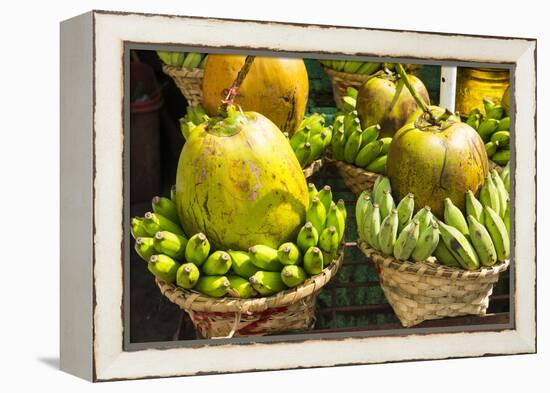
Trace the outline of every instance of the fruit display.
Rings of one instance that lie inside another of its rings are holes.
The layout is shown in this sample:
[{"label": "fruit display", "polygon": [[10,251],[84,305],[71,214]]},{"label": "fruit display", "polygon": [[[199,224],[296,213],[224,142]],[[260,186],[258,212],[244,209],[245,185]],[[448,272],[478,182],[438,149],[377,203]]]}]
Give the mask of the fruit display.
[{"label": "fruit display", "polygon": [[325,119],[324,115],[314,113],[303,119],[289,140],[291,146],[302,168],[321,158],[330,144],[332,139],[332,126],[325,126]]},{"label": "fruit display", "polygon": [[179,52],[161,51],[157,51],[157,54],[163,63],[174,67],[183,68],[195,68],[204,69],[206,63],[208,58],[208,54],[192,52]]},{"label": "fruit display", "polygon": [[510,199],[504,182],[497,170],[492,170],[485,178],[477,199],[472,190],[466,192],[466,202],[463,210],[457,207],[450,198],[445,198],[443,218],[439,219],[432,213],[432,209],[426,205],[414,213],[416,200],[414,194],[408,194],[396,204],[392,196],[392,190],[389,178],[383,176],[379,177],[372,192],[364,191],[360,196],[356,205],[356,216],[359,239],[367,243],[369,247],[403,261],[409,260],[416,262],[424,261],[433,255],[439,264],[469,270],[477,270],[482,266],[489,267],[498,262],[503,262],[509,258],[510,252]]},{"label": "fruit display", "polygon": [[292,240],[279,244],[275,247],[264,244],[255,244],[245,250],[225,249],[218,247],[203,233],[184,232],[177,214],[177,193],[174,198],[154,197],[152,203],[152,211],[148,212],[142,217],[134,217],[131,221],[131,232],[135,240],[135,252],[147,262],[148,270],[158,279],[188,290],[192,289],[207,296],[217,298],[222,297],[249,298],[259,296],[270,296],[289,288],[294,288],[304,283],[309,277],[320,273],[332,262],[341,246],[345,229],[345,221],[346,213],[342,203],[333,203],[331,188],[326,186],[318,192],[312,184],[310,190],[313,196],[307,211],[307,221]]},{"label": "fruit display", "polygon": [[324,67],[335,70],[340,72],[357,74],[368,75],[372,74],[377,71],[382,67],[382,63],[372,62],[366,62],[347,60],[318,60]]},{"label": "fruit display", "polygon": [[[260,113],[272,121],[282,132],[286,132],[291,136],[302,120],[305,112],[309,88],[307,71],[302,59],[298,59],[274,57],[256,57],[235,98],[235,104],[240,106],[244,111],[251,111]],[[225,99],[228,93],[228,89],[245,63],[245,56],[231,55],[211,54],[205,67],[202,87],[203,99],[203,104],[210,116],[216,115],[221,101]]]},{"label": "fruit display", "polygon": [[473,109],[469,114],[465,122],[477,131],[484,143],[488,158],[500,166],[506,165],[510,159],[510,116],[505,116],[506,112],[504,105],[494,103],[488,99],[484,99],[483,102],[484,103],[485,115],[477,108]]},{"label": "fruit display", "polygon": [[385,173],[387,156],[392,137],[379,138],[380,132],[380,126],[377,124],[362,128],[357,112],[355,109],[358,92],[355,88],[348,87],[346,96],[343,97],[343,107],[342,111],[337,113],[334,119],[331,149],[333,159],[346,162],[375,173]]}]

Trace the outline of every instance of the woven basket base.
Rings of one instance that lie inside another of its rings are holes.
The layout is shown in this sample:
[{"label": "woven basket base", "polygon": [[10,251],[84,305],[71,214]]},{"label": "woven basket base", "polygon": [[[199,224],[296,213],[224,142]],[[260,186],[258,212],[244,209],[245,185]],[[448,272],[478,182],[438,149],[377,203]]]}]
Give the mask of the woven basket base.
[{"label": "woven basket base", "polygon": [[434,257],[422,262],[401,261],[392,257],[386,256],[371,248],[361,240],[358,245],[362,252],[376,264],[379,270],[380,284],[387,299],[401,323],[405,327],[410,327],[427,320],[466,315],[485,316],[494,285],[498,280],[499,274],[507,269],[509,261],[504,262],[489,268],[483,267],[475,271],[470,271],[439,265]]},{"label": "woven basket base", "polygon": [[330,78],[333,90],[333,96],[337,107],[341,107],[342,99],[345,96],[347,87],[353,87],[358,90],[362,87],[362,86],[372,75],[355,74],[336,71],[329,68],[324,68],[325,71]]},{"label": "woven basket base", "polygon": [[320,170],[324,164],[324,160],[322,159],[317,159],[303,169],[303,171],[305,178],[309,178]]},{"label": "woven basket base", "polygon": [[163,69],[164,73],[171,77],[186,99],[190,106],[197,106],[202,104],[202,82],[204,73],[203,69],[193,68],[180,68],[164,64]]},{"label": "woven basket base", "polygon": [[339,173],[347,187],[357,196],[361,194],[361,192],[365,190],[372,191],[375,181],[380,175],[355,166],[342,161],[336,161],[334,162]]}]

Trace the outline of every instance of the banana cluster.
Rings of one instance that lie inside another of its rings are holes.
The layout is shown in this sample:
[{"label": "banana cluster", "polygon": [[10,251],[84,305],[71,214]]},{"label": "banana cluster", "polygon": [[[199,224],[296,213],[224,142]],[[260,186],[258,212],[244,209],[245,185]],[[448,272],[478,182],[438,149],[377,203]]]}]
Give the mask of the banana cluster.
[{"label": "banana cluster", "polygon": [[332,157],[337,160],[344,161],[375,173],[385,173],[387,154],[392,138],[388,137],[378,139],[380,130],[380,125],[375,125],[362,129],[358,115],[355,109],[358,92],[355,88],[349,87],[346,92],[346,96],[343,97],[342,111],[336,114],[333,125],[333,133],[331,145]]},{"label": "banana cluster", "polygon": [[179,119],[180,129],[185,139],[188,139],[189,134],[193,128],[202,123],[211,119],[206,113],[206,111],[204,107],[200,105],[196,106],[187,106],[186,111],[186,115]]},{"label": "banana cluster", "polygon": [[331,142],[332,136],[332,126],[325,126],[325,119],[324,114],[315,113],[304,118],[289,141],[292,148],[302,168],[310,164],[321,157]]},{"label": "banana cluster", "polygon": [[439,220],[432,214],[429,206],[422,207],[414,216],[414,195],[409,194],[402,199],[396,207],[392,198],[389,178],[379,176],[371,194],[365,191],[360,195],[356,205],[356,217],[359,238],[366,242],[370,247],[401,260],[423,261],[433,254],[442,265],[471,270],[475,270],[482,266],[492,266],[498,261],[503,261],[509,258],[510,248],[510,207],[509,196],[505,183],[499,174],[494,170],[488,174],[480,191],[479,199],[469,190],[466,195],[466,218],[462,212],[449,198],[445,199],[444,220]]},{"label": "banana cluster", "polygon": [[487,99],[483,99],[485,114],[484,116],[478,108],[473,109],[468,116],[466,123],[476,130],[484,142],[488,157],[494,162],[502,166],[506,165],[510,159],[510,117],[504,117],[505,112],[503,105],[495,104]]},{"label": "banana cluster", "polygon": [[344,203],[341,199],[337,204],[332,201],[332,191],[328,185],[318,192],[314,185],[310,184],[308,188],[311,200],[307,213],[307,222],[300,230],[295,243],[291,242],[284,243],[277,249],[264,245],[255,245],[246,251],[220,250],[211,250],[211,244],[202,232],[187,237],[180,225],[175,202],[174,188],[170,198],[156,197],[152,199],[152,211],[148,212],[142,217],[134,217],[131,221],[131,233],[135,240],[135,252],[147,262],[149,271],[159,279],[186,289],[193,289],[207,296],[247,298],[258,296],[269,296],[286,289],[301,285],[309,276],[319,274],[334,257],[342,241],[345,228],[346,212]]},{"label": "banana cluster", "polygon": [[320,63],[327,68],[333,69],[333,70],[341,72],[359,74],[368,75],[372,74],[380,69],[383,63],[367,62],[356,61],[346,60],[319,60]]},{"label": "banana cluster", "polygon": [[192,52],[177,52],[161,51],[157,51],[157,54],[163,63],[176,67],[181,68],[196,68],[203,69],[206,63],[209,54],[198,53]]}]

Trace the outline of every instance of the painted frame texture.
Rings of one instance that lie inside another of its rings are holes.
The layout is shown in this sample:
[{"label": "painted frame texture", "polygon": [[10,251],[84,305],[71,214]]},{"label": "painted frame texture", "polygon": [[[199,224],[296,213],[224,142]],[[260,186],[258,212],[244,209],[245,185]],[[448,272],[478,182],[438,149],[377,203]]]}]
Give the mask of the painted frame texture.
[{"label": "painted frame texture", "polygon": [[[536,209],[536,117],[536,40],[310,25],[93,11],[61,23],[61,213],[61,369],[84,378],[95,381],[327,366],[536,352]],[[515,264],[514,270],[513,325],[508,328],[491,331],[432,332],[376,337],[323,338],[305,335],[298,341],[266,342],[260,341],[247,345],[234,341],[190,347],[150,348],[131,348],[124,343],[124,264],[126,248],[124,219],[125,121],[124,94],[125,62],[129,45],[148,45],[162,47],[207,47],[220,51],[271,51],[315,57],[332,56],[359,56],[367,58],[411,59],[419,63],[452,62],[455,66],[472,62],[512,67],[513,130],[521,130],[522,138],[512,138],[512,166],[513,178],[511,196],[514,205],[512,239]]]}]

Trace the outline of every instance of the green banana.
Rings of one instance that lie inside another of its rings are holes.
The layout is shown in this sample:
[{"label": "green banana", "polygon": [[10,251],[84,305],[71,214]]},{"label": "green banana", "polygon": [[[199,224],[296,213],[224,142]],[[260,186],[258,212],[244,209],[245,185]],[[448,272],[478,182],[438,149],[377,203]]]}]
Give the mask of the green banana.
[{"label": "green banana", "polygon": [[436,248],[433,253],[439,263],[446,266],[453,267],[457,267],[461,268],[462,266],[448,248],[440,236],[440,239]]},{"label": "green banana", "polygon": [[311,156],[312,151],[310,142],[305,142],[297,147],[294,151],[297,159],[301,166],[301,167],[305,167],[308,163],[312,161],[311,159],[312,155]]},{"label": "green banana", "polygon": [[511,122],[510,121],[510,117],[505,117],[499,120],[499,126],[497,130],[498,131],[509,131],[510,129]]},{"label": "green banana", "polygon": [[487,118],[482,121],[481,122],[477,130],[478,133],[484,142],[488,142],[492,133],[496,131],[499,125],[499,121],[495,119],[491,119]]},{"label": "green banana", "polygon": [[378,242],[381,250],[384,254],[389,255],[393,255],[393,250],[397,237],[399,222],[398,213],[397,209],[393,209],[391,213],[386,217],[384,219],[381,224],[380,229],[378,236]]},{"label": "green banana", "polygon": [[285,265],[296,265],[301,263],[301,253],[299,249],[293,242],[288,242],[283,244],[278,248],[277,253],[279,262]]},{"label": "green banana", "polygon": [[235,251],[229,250],[228,253],[231,258],[231,266],[233,271],[238,275],[242,277],[247,279],[260,270],[257,266],[253,264],[250,257],[248,253],[243,251]]},{"label": "green banana", "polygon": [[283,266],[278,258],[278,254],[277,250],[265,245],[257,245],[250,247],[248,251],[252,262],[252,263],[262,270],[271,271],[275,271],[279,272]]},{"label": "green banana", "polygon": [[156,254],[156,250],[153,243],[153,239],[149,237],[136,237],[134,248],[136,252],[143,260],[148,261],[152,255]]},{"label": "green banana", "polygon": [[315,228],[320,235],[325,225],[326,219],[326,213],[327,213],[323,204],[318,197],[314,197],[310,202],[310,205],[306,213],[306,220],[312,223]]},{"label": "green banana", "polygon": [[466,124],[467,124],[475,130],[476,130],[479,128],[480,122],[480,117],[481,117],[479,113],[471,113],[467,120],[466,119]]},{"label": "green banana", "polygon": [[299,147],[307,142],[308,142],[309,133],[301,130],[294,133],[292,137],[290,138],[289,142],[293,150],[296,151]]},{"label": "green banana", "polygon": [[367,220],[371,220],[366,216],[372,216],[372,210],[374,209],[371,197],[367,195],[364,198],[364,206],[361,207],[360,215],[356,216],[357,226],[358,235],[361,240],[367,241],[367,236],[366,232],[367,226]]},{"label": "green banana", "polygon": [[505,213],[507,200],[509,199],[509,195],[505,187],[504,183],[495,169],[490,172],[494,184],[497,190],[499,198],[499,215],[503,218]]},{"label": "green banana", "polygon": [[380,140],[376,140],[369,143],[359,151],[355,159],[355,165],[363,168],[367,166],[380,154],[382,147],[384,143]]},{"label": "green banana", "polygon": [[296,287],[302,284],[306,280],[307,276],[306,272],[299,266],[293,265],[288,265],[283,268],[281,272],[281,278],[283,282],[287,287],[292,288]]},{"label": "green banana", "polygon": [[384,174],[386,170],[387,155],[383,155],[378,157],[369,163],[365,169],[371,172],[380,174]]},{"label": "green banana", "polygon": [[498,215],[500,212],[500,208],[499,210],[500,202],[500,198],[496,187],[493,181],[490,173],[488,173],[482,186],[480,192],[480,201],[484,207],[491,207]]},{"label": "green banana", "polygon": [[154,246],[158,253],[165,254],[177,260],[182,260],[185,256],[185,251],[188,240],[185,236],[178,235],[167,231],[160,231],[155,234],[153,241]]},{"label": "green banana", "polygon": [[163,197],[155,196],[152,200],[152,208],[154,213],[162,215],[170,220],[175,223],[179,223],[179,218],[176,206],[174,202],[170,199]]},{"label": "green banana", "polygon": [[332,64],[333,68],[337,71],[343,71],[345,64],[345,60],[332,60]]},{"label": "green banana", "polygon": [[389,216],[392,211],[395,207],[395,204],[392,196],[389,190],[385,190],[382,196],[379,206],[380,210],[380,214],[381,220],[383,220],[388,216]]},{"label": "green banana", "polygon": [[421,232],[429,226],[430,226],[434,219],[430,206],[425,206],[417,212],[413,217],[413,220],[417,219],[419,223],[419,232]]},{"label": "green banana", "polygon": [[201,266],[202,264],[207,258],[210,251],[210,243],[206,237],[203,233],[199,233],[192,236],[188,241],[185,250],[185,261],[193,263],[197,265],[197,266]]},{"label": "green banana", "polygon": [[365,220],[363,225],[366,239],[367,243],[373,248],[380,251],[380,246],[378,243],[378,237],[380,229],[380,219],[379,204],[373,204],[372,209],[368,208],[365,216]]},{"label": "green banana", "polygon": [[[362,150],[365,146],[378,139],[379,134],[381,127],[377,124],[371,126],[364,129],[363,131],[360,150]],[[381,138],[384,139],[388,139],[386,138]]]},{"label": "green banana", "polygon": [[319,192],[317,196],[322,204],[323,204],[326,213],[328,213],[332,203],[332,191],[330,186],[329,185],[325,185]]},{"label": "green banana", "polygon": [[353,98],[348,96],[344,96],[343,98],[342,96],[342,103],[341,101],[342,109],[345,111],[351,111],[355,110],[356,106],[356,99]]},{"label": "green banana", "polygon": [[507,232],[510,238],[511,233],[510,230],[510,200],[508,199],[506,203],[506,207],[505,212],[503,219]]},{"label": "green banana", "polygon": [[171,52],[165,51],[157,51],[157,55],[158,55],[162,62],[168,65],[171,65]]},{"label": "green banana", "polygon": [[409,193],[401,200],[397,206],[398,215],[399,223],[398,230],[399,234],[407,224],[411,221],[414,211],[414,194]]},{"label": "green banana", "polygon": [[218,250],[213,252],[206,260],[201,267],[202,272],[207,275],[224,275],[230,270],[232,261],[230,256],[227,252]]},{"label": "green banana", "polygon": [[367,203],[370,199],[370,194],[368,190],[364,190],[359,196],[356,203],[355,208],[355,213],[356,225],[360,239],[364,239],[364,236],[362,236],[362,223],[363,223],[367,205]]},{"label": "green banana", "polygon": [[170,257],[162,254],[152,255],[149,259],[148,266],[148,270],[158,278],[168,283],[174,283],[176,280],[177,271],[180,265]]},{"label": "green banana", "polygon": [[308,183],[308,194],[309,198],[307,198],[311,201],[314,197],[316,197],[318,193],[318,191],[316,187],[315,184],[311,183]]},{"label": "green banana", "polygon": [[343,71],[347,73],[356,73],[363,64],[363,63],[364,62],[347,60],[345,63]]},{"label": "green banana", "polygon": [[174,233],[180,235],[185,236],[185,234],[179,225],[173,222],[167,218],[157,213],[147,212],[144,217],[143,224],[144,228],[150,236],[154,236],[157,232],[162,231],[166,231]]},{"label": "green banana", "polygon": [[304,270],[310,275],[315,275],[321,273],[323,269],[324,263],[323,259],[323,254],[319,248],[315,247],[310,247],[305,253],[303,259]]},{"label": "green banana", "polygon": [[363,132],[359,126],[358,126],[355,131],[351,134],[346,142],[344,152],[344,160],[350,164],[354,163],[359,151],[361,144],[362,134]]},{"label": "green banana", "polygon": [[507,228],[503,220],[494,210],[487,206],[484,207],[485,218],[485,225],[491,237],[493,243],[495,247],[498,261],[504,261],[510,256],[510,241]]},{"label": "green banana", "polygon": [[249,281],[239,276],[233,275],[228,275],[227,278],[230,284],[229,286],[228,293],[231,297],[235,297],[245,299],[255,296],[256,292]]},{"label": "green banana", "polygon": [[170,65],[174,66],[175,67],[181,67],[185,59],[185,53],[181,52],[172,52],[171,54],[171,58]]},{"label": "green banana", "polygon": [[500,120],[504,114],[504,109],[502,105],[497,105],[499,104],[495,105],[488,111],[490,112],[486,112],[486,116],[491,119],[493,119]]},{"label": "green banana", "polygon": [[130,232],[131,230],[131,234],[136,240],[139,237],[147,237],[150,235],[149,234],[146,230],[143,224],[143,218],[141,217],[134,217],[131,219]]},{"label": "green banana", "polygon": [[505,182],[505,178],[509,176],[510,172],[510,166],[509,161],[503,168],[499,175],[501,175],[500,176],[504,183]]},{"label": "green banana", "polygon": [[319,238],[319,233],[316,229],[311,222],[308,221],[300,230],[297,237],[297,244],[302,251],[304,252],[311,247],[317,245]]},{"label": "green banana", "polygon": [[182,68],[197,68],[200,64],[202,59],[202,55],[199,53],[189,52],[186,56],[184,61],[182,65]]},{"label": "green banana", "polygon": [[369,75],[373,73],[379,69],[381,64],[380,63],[366,62],[357,70],[357,74]]},{"label": "green banana", "polygon": [[457,229],[439,220],[439,225],[440,235],[448,249],[464,269],[471,270],[475,270],[479,268],[479,259],[473,247],[466,237]]},{"label": "green banana", "polygon": [[501,148],[509,148],[510,144],[510,132],[508,131],[496,131],[491,135],[490,140],[492,142],[498,142],[498,146]]},{"label": "green banana", "polygon": [[401,260],[408,260],[412,253],[417,243],[419,235],[419,223],[418,219],[413,219],[403,230],[397,237],[394,247],[393,252],[394,257]]},{"label": "green banana", "polygon": [[468,225],[464,216],[459,208],[455,206],[450,198],[444,198],[444,221],[447,225],[451,225],[457,229],[465,236],[469,236],[469,232]]},{"label": "green banana", "polygon": [[468,218],[470,238],[482,266],[491,266],[495,264],[497,260],[497,256],[495,248],[489,233],[485,227],[480,223],[473,216],[469,215]]},{"label": "green banana", "polygon": [[345,201],[343,199],[339,199],[337,203],[337,207],[341,213],[344,218],[344,223],[347,219],[347,210],[345,205]]},{"label": "green banana", "polygon": [[249,281],[254,289],[262,296],[269,296],[286,289],[286,287],[281,277],[280,272],[263,271],[259,271],[251,277],[250,277]]},{"label": "green banana", "polygon": [[357,111],[351,111],[353,112],[349,112],[345,115],[344,122],[344,128],[346,142],[348,140],[352,133],[361,127],[360,121],[358,117]]},{"label": "green banana", "polygon": [[432,222],[432,224],[419,233],[418,240],[414,249],[411,255],[413,260],[416,262],[423,261],[425,260],[433,254],[439,242],[439,230],[437,222]]},{"label": "green banana", "polygon": [[346,94],[344,95],[349,96],[353,98],[356,99],[358,98],[358,90],[351,86],[348,86],[346,89]]},{"label": "green banana", "polygon": [[176,203],[176,185],[172,185],[170,192],[170,198],[172,201],[172,202]]},{"label": "green banana", "polygon": [[340,237],[336,227],[331,226],[324,229],[321,233],[319,237],[319,248],[325,252],[329,254],[333,254],[338,250]]},{"label": "green banana", "polygon": [[491,112],[495,106],[495,103],[491,100],[487,98],[484,98],[483,101],[484,108],[486,116],[489,112]]},{"label": "green banana", "polygon": [[330,143],[330,138],[327,129],[323,129],[322,133],[312,134],[309,139],[309,142],[311,146],[311,150],[309,160],[311,162],[317,159],[321,156],[324,151],[327,144],[327,139]]},{"label": "green banana", "polygon": [[485,143],[485,148],[488,158],[491,158],[496,152],[498,148],[499,144],[499,142],[498,141],[494,142],[490,141],[490,142]]},{"label": "green banana", "polygon": [[178,269],[176,273],[176,284],[180,287],[187,289],[193,288],[196,284],[200,277],[200,273],[198,268],[195,264],[191,263],[183,263]]},{"label": "green banana", "polygon": [[193,289],[202,293],[207,296],[219,298],[224,296],[227,294],[230,287],[230,283],[227,277],[223,276],[201,276],[198,280]]},{"label": "green banana", "polygon": [[326,221],[325,226],[328,227],[334,226],[336,228],[338,235],[338,239],[340,243],[344,237],[345,231],[345,221],[344,217],[342,213],[334,202],[332,202],[328,212]]},{"label": "green banana", "polygon": [[381,142],[382,140],[382,147],[380,153],[380,155],[387,155],[390,146],[392,141],[392,138],[390,137],[385,137],[380,139]]},{"label": "green banana", "polygon": [[344,156],[346,140],[345,136],[344,127],[337,128],[339,129],[334,128],[333,136],[331,141],[331,145],[332,155],[334,159],[340,161],[344,160]]},{"label": "green banana", "polygon": [[371,196],[373,203],[380,204],[381,200],[381,198],[383,195],[385,190],[388,190],[391,194],[391,187],[389,178],[385,176],[378,176],[374,184]]},{"label": "green banana", "polygon": [[493,161],[499,165],[506,165],[510,160],[510,150],[506,149],[498,151],[491,157],[492,161]]},{"label": "green banana", "polygon": [[479,200],[478,200],[470,189],[466,193],[465,203],[466,209],[466,215],[472,215],[476,220],[482,224],[484,223],[483,216],[483,206]]}]

